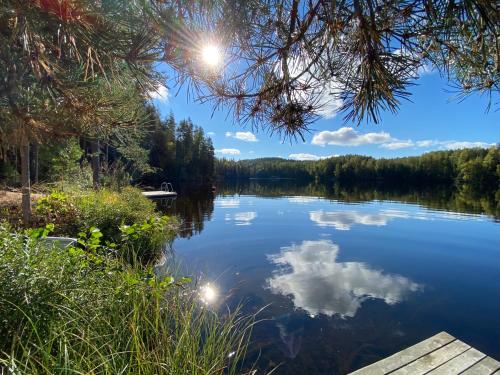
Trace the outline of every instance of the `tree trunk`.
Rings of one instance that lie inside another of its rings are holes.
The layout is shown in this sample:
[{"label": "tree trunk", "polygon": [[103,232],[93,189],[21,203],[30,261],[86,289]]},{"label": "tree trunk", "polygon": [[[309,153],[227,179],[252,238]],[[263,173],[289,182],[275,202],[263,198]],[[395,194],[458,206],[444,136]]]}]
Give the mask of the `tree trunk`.
[{"label": "tree trunk", "polygon": [[39,145],[36,141],[32,144],[33,158],[33,180],[35,184],[37,184],[39,179]]},{"label": "tree trunk", "polygon": [[94,189],[98,189],[99,187],[99,179],[100,165],[99,144],[99,140],[97,139],[92,139],[91,142],[91,163],[92,169],[93,185]]},{"label": "tree trunk", "polygon": [[105,151],[106,149],[105,156],[105,169],[109,174],[109,146],[107,142],[106,141],[106,146]]},{"label": "tree trunk", "polygon": [[28,139],[24,135],[21,144],[20,154],[21,164],[21,172],[22,194],[22,209],[23,221],[24,225],[28,225],[31,220],[31,205],[30,182],[30,148]]}]

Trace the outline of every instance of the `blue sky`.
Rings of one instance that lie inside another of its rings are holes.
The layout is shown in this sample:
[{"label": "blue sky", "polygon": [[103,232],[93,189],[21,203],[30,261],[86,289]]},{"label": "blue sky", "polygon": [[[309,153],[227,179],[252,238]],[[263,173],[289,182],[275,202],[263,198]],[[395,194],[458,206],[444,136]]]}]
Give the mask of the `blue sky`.
[{"label": "blue sky", "polygon": [[379,124],[363,123],[358,127],[354,124],[344,122],[341,114],[328,113],[329,118],[323,117],[310,126],[311,132],[305,136],[306,142],[282,141],[278,135],[271,136],[265,131],[252,129],[235,123],[232,116],[225,109],[217,111],[212,115],[212,108],[210,104],[199,104],[187,96],[185,89],[169,88],[153,101],[163,116],[167,116],[172,110],[176,119],[191,118],[195,124],[203,127],[213,140],[217,156],[238,159],[245,159],[263,157],[279,157],[304,160],[343,154],[359,154],[377,157],[392,157],[418,155],[430,151],[475,146],[485,146],[500,142],[500,112],[498,108],[498,97],[494,98],[491,110],[486,112],[488,101],[486,96],[473,95],[461,102],[454,99],[455,95],[446,81],[437,74],[430,72],[418,79],[416,86],[410,88],[412,102],[403,101],[398,114],[384,113]]}]

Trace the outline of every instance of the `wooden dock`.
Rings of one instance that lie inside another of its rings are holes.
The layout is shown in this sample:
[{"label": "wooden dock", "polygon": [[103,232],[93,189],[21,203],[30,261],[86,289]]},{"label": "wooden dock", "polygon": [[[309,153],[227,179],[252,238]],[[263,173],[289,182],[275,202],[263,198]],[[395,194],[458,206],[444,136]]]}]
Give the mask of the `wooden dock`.
[{"label": "wooden dock", "polygon": [[146,191],[142,193],[145,196],[152,199],[159,198],[166,198],[175,197],[177,196],[177,192],[175,192],[171,183],[167,182],[163,182],[161,185],[160,190],[156,191]]},{"label": "wooden dock", "polygon": [[172,191],[146,191],[141,193],[148,198],[164,198],[173,197],[177,196],[177,193]]},{"label": "wooden dock", "polygon": [[500,362],[489,357],[465,343],[445,332],[440,333],[417,344],[382,360],[351,373],[350,375],[382,375],[386,374],[401,375],[417,375],[421,374],[440,375],[455,375],[460,374],[467,375],[500,374]]}]

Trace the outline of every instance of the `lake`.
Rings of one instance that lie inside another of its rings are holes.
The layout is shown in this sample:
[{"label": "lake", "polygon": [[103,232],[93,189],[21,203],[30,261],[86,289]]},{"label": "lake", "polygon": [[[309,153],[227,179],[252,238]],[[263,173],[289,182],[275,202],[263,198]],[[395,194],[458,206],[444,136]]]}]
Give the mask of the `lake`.
[{"label": "lake", "polygon": [[241,302],[245,313],[253,313],[266,306],[259,316],[263,321],[256,326],[247,359],[248,364],[255,363],[260,374],[279,366],[276,374],[344,374],[381,359],[441,331],[446,331],[491,356],[500,360],[500,226],[494,202],[436,188],[429,191],[388,191],[355,188],[344,190],[337,187],[295,185],[293,181],[252,181],[236,185],[219,187],[216,193],[208,191],[183,193],[175,200],[159,204],[165,212],[179,216],[183,223],[180,235],[174,242],[172,256],[189,274],[200,275],[204,302],[214,309],[232,309]]}]

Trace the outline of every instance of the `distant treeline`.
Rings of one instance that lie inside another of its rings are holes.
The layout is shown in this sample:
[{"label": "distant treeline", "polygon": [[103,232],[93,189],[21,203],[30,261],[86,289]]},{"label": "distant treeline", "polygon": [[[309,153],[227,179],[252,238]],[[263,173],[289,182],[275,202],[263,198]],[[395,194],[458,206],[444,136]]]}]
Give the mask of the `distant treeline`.
[{"label": "distant treeline", "polygon": [[405,157],[389,159],[378,159],[368,156],[348,155],[313,161],[297,161],[278,158],[266,158],[236,161],[225,159],[219,159],[216,163],[216,173],[218,178],[229,180],[253,178],[291,178],[299,180],[327,182],[335,182],[343,184],[358,183],[400,183],[417,185],[430,184],[444,184],[467,185],[476,190],[497,190],[500,186],[500,147],[494,147],[487,149],[478,148],[431,152],[415,157]]}]

